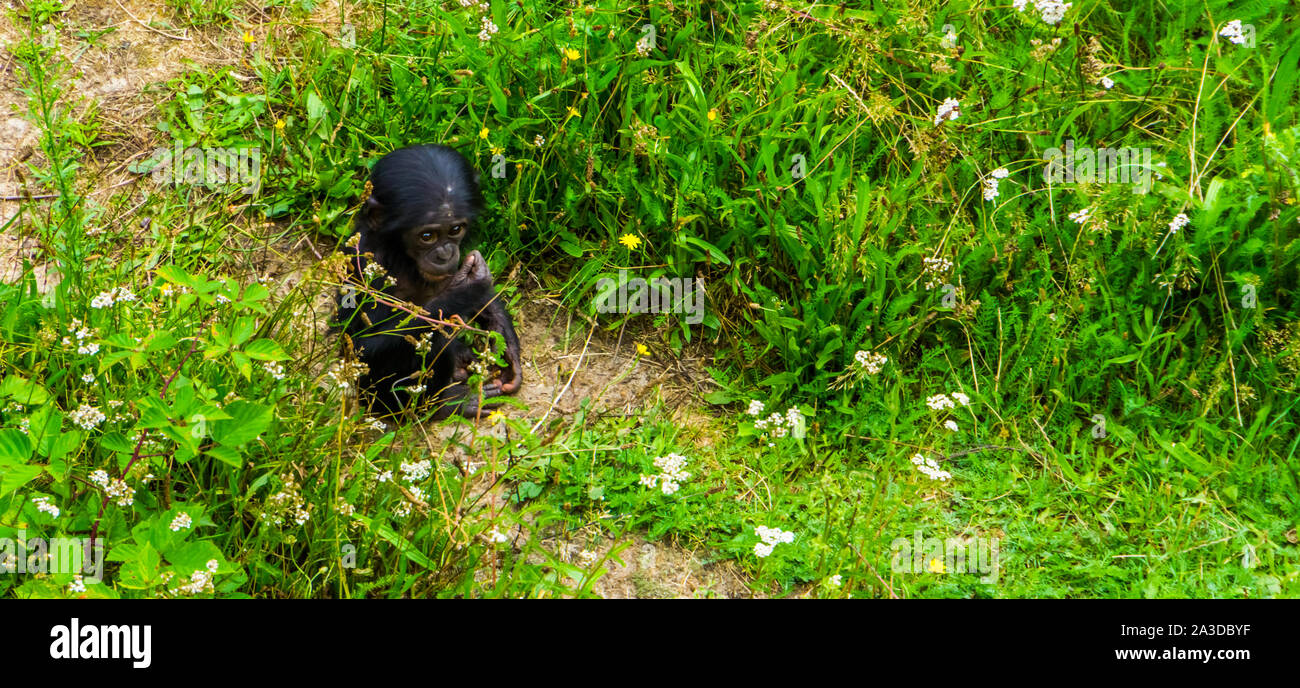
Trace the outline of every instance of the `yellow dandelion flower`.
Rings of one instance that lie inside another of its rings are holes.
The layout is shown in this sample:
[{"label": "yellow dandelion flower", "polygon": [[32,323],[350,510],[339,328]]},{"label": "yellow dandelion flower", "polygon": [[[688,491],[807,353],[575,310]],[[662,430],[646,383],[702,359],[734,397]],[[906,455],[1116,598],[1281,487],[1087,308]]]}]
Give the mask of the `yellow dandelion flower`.
[{"label": "yellow dandelion flower", "polygon": [[489,151],[494,155],[499,155],[503,154],[504,150],[503,146],[492,146]]},{"label": "yellow dandelion flower", "polygon": [[649,355],[650,351],[645,345],[641,343],[637,343],[636,348],[638,355],[643,356]]},{"label": "yellow dandelion flower", "polygon": [[568,109],[568,115],[571,117],[579,117],[580,115],[579,111],[576,108],[570,107]]},{"label": "yellow dandelion flower", "polygon": [[242,37],[244,44],[251,44],[255,42],[255,38],[251,33],[246,31]]},{"label": "yellow dandelion flower", "polygon": [[571,48],[566,48],[564,53],[566,58],[571,61],[577,61],[580,57],[580,53],[577,49]]},{"label": "yellow dandelion flower", "polygon": [[285,120],[282,118],[278,118],[275,122],[274,126],[277,131],[283,131],[286,126]]},{"label": "yellow dandelion flower", "polygon": [[490,424],[495,424],[505,419],[504,415],[501,411],[497,410],[489,414],[486,420]]},{"label": "yellow dandelion flower", "polygon": [[718,113],[716,109],[712,109],[707,113],[707,117],[710,122],[718,120]]},{"label": "yellow dandelion flower", "polygon": [[930,560],[928,567],[931,572],[936,573],[945,573],[945,563],[940,559],[937,558]]},{"label": "yellow dandelion flower", "polygon": [[636,250],[641,245],[642,241],[638,236],[629,233],[620,237],[618,241],[630,250]]},{"label": "yellow dandelion flower", "polygon": [[483,127],[481,130],[479,135],[481,139],[487,139],[489,135],[490,131],[488,127]]}]

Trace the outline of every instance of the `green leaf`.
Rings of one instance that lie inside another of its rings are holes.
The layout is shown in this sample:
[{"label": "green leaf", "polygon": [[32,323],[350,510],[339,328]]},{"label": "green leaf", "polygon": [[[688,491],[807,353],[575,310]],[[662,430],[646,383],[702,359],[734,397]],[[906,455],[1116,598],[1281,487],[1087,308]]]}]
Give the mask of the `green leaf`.
[{"label": "green leaf", "polygon": [[226,447],[238,447],[256,438],[269,427],[272,419],[272,409],[266,406],[246,401],[236,401],[225,407],[232,419],[213,422],[211,426],[212,438]]}]

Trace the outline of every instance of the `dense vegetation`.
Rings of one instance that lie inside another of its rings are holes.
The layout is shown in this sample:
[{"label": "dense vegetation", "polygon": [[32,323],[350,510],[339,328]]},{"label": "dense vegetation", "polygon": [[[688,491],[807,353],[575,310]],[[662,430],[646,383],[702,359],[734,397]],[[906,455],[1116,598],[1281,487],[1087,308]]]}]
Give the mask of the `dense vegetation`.
[{"label": "dense vegetation", "polygon": [[[109,550],[104,585],[65,574],[0,578],[3,596],[530,596],[587,594],[634,532],[735,561],[755,594],[882,597],[1155,596],[1263,597],[1300,595],[1300,440],[1296,388],[1300,367],[1300,124],[1296,121],[1300,15],[1295,3],[988,2],[649,2],[394,2],[345,4],[327,15],[306,3],[266,3],[274,22],[238,4],[168,0],[175,26],[246,37],[238,67],[190,70],[169,82],[149,125],[160,147],[260,149],[260,189],[166,183],[91,195],[86,161],[127,158],[70,86],[69,48],[97,40],[68,26],[62,6],[48,0],[9,13],[27,37],[10,47],[41,148],[24,170],[32,193],[4,229],[39,243],[16,280],[0,286],[0,537],[101,537]],[[337,362],[338,343],[312,322],[339,280],[338,259],[325,255],[291,285],[258,273],[257,260],[342,241],[372,161],[392,148],[423,140],[453,144],[479,165],[489,206],[481,249],[515,308],[539,292],[637,342],[648,360],[705,352],[711,381],[690,411],[648,403],[638,416],[587,411],[542,422],[512,409],[443,440],[421,425],[379,425],[344,403],[352,370]],[[695,277],[706,287],[705,317],[597,313],[596,283],[626,270],[635,277]],[[996,581],[930,558],[920,572],[900,572],[891,542],[916,535],[998,544]],[[1067,177],[1044,156],[1079,149]],[[580,536],[586,557],[557,546]]]}]

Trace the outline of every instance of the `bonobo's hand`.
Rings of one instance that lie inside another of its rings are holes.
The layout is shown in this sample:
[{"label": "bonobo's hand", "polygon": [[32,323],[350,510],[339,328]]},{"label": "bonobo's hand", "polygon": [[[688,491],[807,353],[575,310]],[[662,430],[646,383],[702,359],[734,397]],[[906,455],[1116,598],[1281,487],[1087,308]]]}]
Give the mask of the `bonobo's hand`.
[{"label": "bonobo's hand", "polygon": [[485,260],[478,251],[474,250],[465,257],[458,271],[448,279],[444,291],[458,290],[470,285],[492,287],[492,278]]}]

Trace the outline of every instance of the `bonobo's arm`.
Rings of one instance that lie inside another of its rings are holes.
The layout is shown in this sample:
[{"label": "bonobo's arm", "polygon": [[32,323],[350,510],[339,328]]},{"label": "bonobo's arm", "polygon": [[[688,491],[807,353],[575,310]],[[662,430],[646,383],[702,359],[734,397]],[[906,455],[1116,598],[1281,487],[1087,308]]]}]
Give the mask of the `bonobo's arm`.
[{"label": "bonobo's arm", "polygon": [[[430,302],[429,306],[441,306],[446,314],[455,313],[487,330],[500,333],[504,339],[506,364],[501,380],[490,383],[495,390],[498,386],[500,393],[515,394],[522,385],[521,347],[513,323],[501,299],[497,297],[486,262],[477,250],[469,253],[457,273],[451,277],[441,293]],[[455,376],[461,380],[466,379],[469,360],[457,362]]]}]

